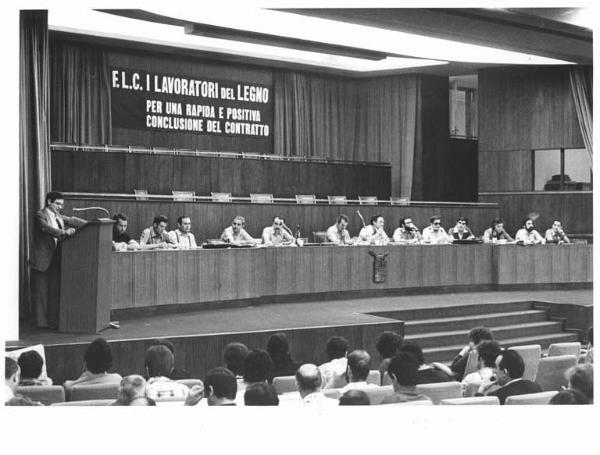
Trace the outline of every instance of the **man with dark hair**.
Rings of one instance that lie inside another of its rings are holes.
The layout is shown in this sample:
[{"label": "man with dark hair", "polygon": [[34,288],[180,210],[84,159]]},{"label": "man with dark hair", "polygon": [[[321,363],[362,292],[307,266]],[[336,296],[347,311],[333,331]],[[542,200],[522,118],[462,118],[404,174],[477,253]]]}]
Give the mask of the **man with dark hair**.
[{"label": "man with dark hair", "polygon": [[71,388],[76,385],[94,385],[101,384],[120,383],[122,377],[117,373],[107,373],[112,366],[113,357],[110,346],[103,338],[98,338],[89,344],[84,355],[84,371],[78,379],[66,381],[63,385],[67,399],[68,400]]},{"label": "man with dark hair", "polygon": [[272,385],[262,382],[257,382],[249,385],[246,389],[244,395],[244,402],[245,406],[279,406],[279,399],[275,390]]},{"label": "man with dark hair", "polygon": [[346,357],[349,347],[349,343],[346,338],[339,336],[332,336],[327,340],[326,351],[329,361],[319,366],[319,369],[322,380],[322,389],[343,387],[347,382],[345,378],[345,375],[347,367],[347,361]]},{"label": "man with dark hair", "polygon": [[265,350],[259,349],[252,349],[247,355],[244,360],[243,367],[243,377],[246,384],[249,384],[257,382],[272,382],[272,374],[273,362],[269,355]]},{"label": "man with dark hair", "polygon": [[570,240],[567,236],[563,229],[562,224],[559,220],[555,220],[553,223],[551,228],[546,231],[545,235],[545,239],[547,243],[555,243],[559,244],[566,243],[570,243]]},{"label": "man with dark hair", "polygon": [[432,244],[445,244],[450,243],[451,240],[445,230],[441,225],[441,216],[431,216],[430,219],[430,226],[424,228],[422,235],[423,243]]},{"label": "man with dark hair", "polygon": [[461,382],[464,396],[473,396],[483,381],[490,380],[494,373],[496,359],[502,352],[502,348],[498,342],[491,340],[483,340],[477,345],[478,361],[478,370],[465,376]]},{"label": "man with dark hair", "polygon": [[428,397],[417,392],[416,388],[418,377],[418,362],[414,355],[408,352],[399,352],[392,358],[387,371],[392,381],[394,393],[383,398],[381,404],[388,404],[412,401],[428,400],[431,401]]},{"label": "man with dark hair", "polygon": [[144,249],[148,250],[153,249],[163,249],[173,247],[175,247],[174,241],[168,234],[166,230],[168,222],[168,218],[163,215],[154,216],[153,225],[143,230],[140,239],[140,246]]},{"label": "man with dark hair", "polygon": [[591,404],[587,397],[583,393],[578,390],[574,389],[569,389],[561,391],[552,397],[549,404],[554,405],[582,405]]},{"label": "man with dark hair", "polygon": [[448,235],[452,241],[457,240],[470,239],[474,239],[475,237],[473,233],[470,229],[468,225],[468,218],[462,216],[457,218],[455,227],[449,228]]},{"label": "man with dark hair", "polygon": [[402,217],[400,221],[399,227],[395,230],[393,234],[393,238],[394,242],[399,243],[405,244],[420,243],[422,240],[422,236],[419,231],[418,227],[414,224],[411,217]]},{"label": "man with dark hair", "polygon": [[[496,367],[494,373],[496,376],[483,381],[478,390],[476,396],[486,395],[498,397],[501,405],[505,403],[506,398],[510,396],[519,395],[542,392],[541,386],[531,381],[522,378],[525,367],[524,362],[521,356],[517,351],[511,350],[504,350],[496,359],[495,363]],[[494,390],[492,389],[498,386],[502,386]]]},{"label": "man with dark hair", "polygon": [[197,248],[197,246],[194,234],[191,231],[191,217],[183,215],[177,219],[177,229],[169,232],[169,235],[172,242],[174,244],[180,249],[192,249]]},{"label": "man with dark hair", "polygon": [[140,248],[140,245],[133,239],[129,235],[126,231],[128,224],[128,220],[126,216],[122,213],[118,213],[113,216],[113,220],[117,221],[113,228],[113,235],[112,240],[113,250],[118,251],[132,250],[136,250]]},{"label": "man with dark hair", "polygon": [[221,235],[221,240],[235,246],[253,246],[257,244],[257,240],[252,237],[244,228],[245,224],[245,217],[238,215],[233,220],[231,226],[226,227],[223,231]]},{"label": "man with dark hair", "polygon": [[273,368],[272,373],[273,377],[280,376],[288,376],[294,374],[302,363],[293,360],[291,354],[291,350],[289,341],[285,333],[279,332],[270,336],[267,345],[267,351],[273,362]]},{"label": "man with dark hair", "polygon": [[263,229],[262,236],[262,244],[269,246],[284,246],[291,245],[294,240],[293,236],[284,228],[284,219],[279,216],[274,216],[272,226],[268,226]]},{"label": "man with dark hair", "polygon": [[302,399],[302,403],[308,405],[337,405],[338,401],[327,397],[321,392],[322,378],[319,368],[312,364],[304,364],[297,370],[295,377],[298,390]]},{"label": "man with dark hair", "polygon": [[[188,379],[192,378],[192,376],[187,370],[174,367],[169,374],[168,377],[173,380]],[[151,343],[152,346],[157,345],[162,345],[166,347],[170,350],[175,358],[175,348],[172,342],[167,339],[154,339]]]},{"label": "man with dark hair", "polygon": [[399,347],[398,352],[408,352],[412,354],[417,361],[419,366],[417,374],[417,384],[422,384],[446,382],[453,381],[454,379],[451,370],[446,366],[439,363],[435,363],[430,365],[425,363],[425,359],[421,347],[414,343],[410,342],[405,342]]},{"label": "man with dark hair", "polygon": [[385,331],[381,333],[376,342],[376,348],[383,359],[378,368],[380,373],[381,385],[386,385],[391,384],[391,380],[387,374],[387,369],[392,358],[396,353],[398,349],[403,342],[403,337],[395,332],[391,331]]},{"label": "man with dark hair", "polygon": [[491,222],[491,227],[486,230],[483,235],[482,239],[484,243],[496,243],[501,241],[512,242],[513,240],[511,236],[505,231],[504,226],[504,221],[500,218],[496,218]]},{"label": "man with dark hair", "polygon": [[473,350],[475,350],[477,345],[483,340],[492,340],[493,338],[491,331],[485,327],[475,327],[468,333],[468,343],[454,358],[450,367],[452,372],[454,372],[456,379],[460,381],[463,377],[469,354]]},{"label": "man with dark hair", "polygon": [[65,238],[75,234],[76,229],[86,224],[85,220],[75,217],[68,217],[61,214],[64,204],[64,197],[60,192],[52,191],[46,195],[44,208],[36,212],[34,220],[33,241],[29,261],[31,269],[31,309],[34,313],[35,325],[39,328],[47,328],[54,329],[58,328],[59,302],[59,259],[56,253],[58,243]]},{"label": "man with dark hair", "polygon": [[204,386],[208,406],[234,406],[236,405],[235,401],[237,392],[237,384],[235,374],[227,368],[221,367],[216,367],[209,371],[204,380]]},{"label": "man with dark hair", "polygon": [[21,372],[19,386],[48,386],[52,385],[52,380],[49,378],[40,378],[44,363],[42,356],[36,350],[31,350],[22,353],[18,358],[18,362]]},{"label": "man with dark hair", "polygon": [[153,345],[147,349],[145,357],[145,366],[148,378],[146,391],[147,397],[151,398],[155,400],[164,398],[185,400],[188,396],[189,390],[187,386],[172,380],[167,376],[172,372],[174,364],[174,357],[172,352],[164,345]]},{"label": "man with dark hair", "polygon": [[13,358],[6,356],[5,359],[5,381],[3,395],[3,403],[8,406],[37,406],[42,404],[38,402],[34,402],[30,399],[28,397],[17,394],[16,393],[20,380],[20,369],[18,363]]},{"label": "man with dark hair", "polygon": [[362,228],[358,237],[358,241],[360,244],[381,245],[387,245],[389,242],[389,238],[384,229],[385,222],[383,215],[378,214],[371,217],[369,225]]},{"label": "man with dark hair", "polygon": [[586,396],[589,402],[593,404],[593,364],[589,363],[581,364],[569,368],[565,374],[570,389],[578,390]]},{"label": "man with dark hair", "polygon": [[346,376],[348,381],[347,385],[340,389],[340,393],[344,393],[349,390],[366,388],[371,387],[377,387],[377,385],[366,382],[368,376],[370,371],[371,356],[364,350],[353,350],[347,357],[347,365]]},{"label": "man with dark hair", "polygon": [[516,234],[515,238],[516,242],[521,243],[525,245],[536,244],[545,244],[545,239],[535,229],[534,222],[532,218],[527,218],[522,222],[522,227]]},{"label": "man with dark hair", "polygon": [[349,390],[342,395],[339,401],[340,406],[365,405],[370,405],[370,400],[367,394],[362,390],[353,389],[355,390]]},{"label": "man with dark hair", "polygon": [[328,241],[335,244],[340,245],[347,245],[352,244],[351,238],[347,228],[349,220],[347,216],[343,214],[338,216],[336,223],[328,228],[326,232],[326,236]]},{"label": "man with dark hair", "polygon": [[248,353],[248,348],[243,343],[233,342],[226,346],[223,352],[223,356],[226,367],[236,375],[238,391],[245,389],[245,384],[243,378],[243,366],[245,358]]}]

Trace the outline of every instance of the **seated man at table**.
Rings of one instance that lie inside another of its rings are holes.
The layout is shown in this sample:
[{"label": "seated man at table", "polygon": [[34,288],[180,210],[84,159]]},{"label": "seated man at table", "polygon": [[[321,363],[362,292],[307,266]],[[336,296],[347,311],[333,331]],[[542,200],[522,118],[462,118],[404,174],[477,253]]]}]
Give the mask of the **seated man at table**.
[{"label": "seated man at table", "polygon": [[536,244],[544,244],[545,240],[535,229],[534,223],[531,218],[527,218],[523,221],[522,228],[516,233],[515,239],[517,242],[521,242],[525,245]]},{"label": "seated man at table", "polygon": [[470,240],[475,238],[473,233],[468,226],[468,218],[460,216],[457,220],[455,226],[449,229],[448,234],[451,241],[458,240]]},{"label": "seated man at table", "polygon": [[434,244],[447,244],[451,241],[448,235],[445,230],[441,225],[441,217],[437,216],[432,216],[430,219],[430,226],[424,228],[422,238],[423,236],[423,243]]},{"label": "seated man at table", "polygon": [[486,230],[483,235],[482,239],[484,243],[495,243],[504,240],[508,242],[512,242],[513,240],[511,236],[505,231],[504,226],[504,221],[500,218],[492,220],[491,227]]},{"label": "seated man at table", "polygon": [[157,215],[153,221],[153,226],[147,228],[141,233],[140,244],[143,249],[162,249],[176,246],[166,230],[168,219],[165,215]]},{"label": "seated man at table", "polygon": [[245,217],[237,215],[233,220],[231,225],[224,229],[221,235],[221,240],[235,246],[250,245],[252,246],[256,244],[256,240],[250,236],[244,228],[245,222]]},{"label": "seated man at table", "polygon": [[267,246],[282,246],[291,245],[294,240],[291,234],[283,228],[284,223],[284,219],[278,215],[273,218],[273,225],[264,228],[262,234],[262,243]]},{"label": "seated man at table", "polygon": [[112,240],[113,250],[118,251],[132,250],[136,250],[140,248],[140,245],[133,239],[129,235],[126,231],[127,230],[128,222],[127,218],[123,213],[118,213],[113,216],[113,220],[117,221],[113,228],[113,235]]},{"label": "seated man at table", "polygon": [[168,233],[173,244],[177,245],[178,249],[190,249],[197,248],[197,246],[194,235],[191,231],[191,221],[190,217],[186,216],[180,216],[177,221],[177,229],[173,230]]},{"label": "seated man at table", "polygon": [[545,239],[547,243],[559,243],[557,244],[566,243],[570,243],[570,239],[567,236],[564,231],[561,223],[559,220],[555,220],[553,223],[551,228],[546,231],[545,235]]},{"label": "seated man at table", "polygon": [[405,217],[400,220],[400,226],[395,230],[393,234],[393,238],[394,242],[398,243],[407,244],[419,244],[422,240],[422,236],[416,226],[413,222],[411,217]]},{"label": "seated man at table", "polygon": [[347,229],[347,226],[349,221],[347,216],[343,214],[338,216],[336,223],[328,228],[326,232],[327,241],[339,245],[352,244],[351,238]]},{"label": "seated man at table", "polygon": [[384,227],[385,222],[382,215],[373,215],[370,220],[370,225],[362,228],[359,234],[359,244],[383,245],[387,245],[390,239],[385,232]]}]

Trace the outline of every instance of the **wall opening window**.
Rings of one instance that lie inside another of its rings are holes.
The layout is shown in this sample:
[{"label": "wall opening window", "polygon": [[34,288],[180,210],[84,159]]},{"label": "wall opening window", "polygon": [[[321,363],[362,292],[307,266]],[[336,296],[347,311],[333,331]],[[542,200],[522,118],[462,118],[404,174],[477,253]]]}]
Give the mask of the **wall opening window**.
[{"label": "wall opening window", "polygon": [[456,138],[476,139],[478,136],[477,113],[477,75],[467,75],[465,76],[453,76],[449,78],[449,105],[450,109],[449,124],[449,128],[450,136]]},{"label": "wall opening window", "polygon": [[592,171],[588,153],[585,149],[554,149],[550,150],[532,150],[533,188],[534,191],[592,191]]}]

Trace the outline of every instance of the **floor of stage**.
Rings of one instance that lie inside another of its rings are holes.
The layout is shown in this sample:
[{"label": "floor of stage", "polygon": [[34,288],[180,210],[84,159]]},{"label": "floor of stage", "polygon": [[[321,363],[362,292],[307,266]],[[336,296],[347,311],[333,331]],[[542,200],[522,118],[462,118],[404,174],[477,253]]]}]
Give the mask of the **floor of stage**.
[{"label": "floor of stage", "polygon": [[[121,321],[119,329],[106,329],[100,335],[108,340],[122,340],[231,333],[252,332],[270,330],[364,324],[383,319],[366,313],[392,310],[510,302],[536,301],[554,303],[568,303],[576,305],[593,305],[593,293],[591,289],[582,290],[544,291],[505,291],[434,294],[319,301],[311,302],[293,302],[234,308],[212,309],[168,315],[153,316]],[[40,330],[24,325],[20,329],[20,340],[7,342],[7,347],[40,344],[48,345],[78,343],[87,343],[99,335],[60,333]]]}]

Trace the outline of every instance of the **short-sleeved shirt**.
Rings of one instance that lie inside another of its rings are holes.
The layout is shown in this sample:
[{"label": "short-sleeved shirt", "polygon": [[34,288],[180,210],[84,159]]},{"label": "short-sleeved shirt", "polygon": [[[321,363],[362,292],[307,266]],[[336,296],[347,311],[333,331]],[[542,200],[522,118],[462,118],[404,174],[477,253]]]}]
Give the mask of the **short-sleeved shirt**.
[{"label": "short-sleeved shirt", "polygon": [[359,240],[362,242],[370,242],[370,243],[387,245],[389,238],[383,229],[377,230],[373,225],[369,225],[362,228],[359,234]]},{"label": "short-sleeved shirt", "polygon": [[221,240],[226,242],[230,242],[235,241],[235,242],[246,241],[254,241],[253,237],[248,234],[242,227],[239,233],[235,234],[232,226],[228,226],[228,227],[224,229],[221,235]]},{"label": "short-sleeved shirt", "polygon": [[188,233],[183,232],[178,229],[168,232],[172,242],[176,244],[183,249],[187,249],[196,248],[197,246],[195,239],[194,234],[190,232]]},{"label": "short-sleeved shirt", "polygon": [[428,226],[428,227],[424,228],[422,236],[423,236],[423,241],[433,244],[446,244],[450,242],[450,238],[447,234],[443,227],[440,227],[438,231],[434,231],[432,227]]},{"label": "short-sleeved shirt", "polygon": [[280,229],[278,233],[272,226],[269,226],[264,228],[262,235],[263,243],[270,243],[274,245],[282,244],[282,243],[291,241],[294,239],[286,230]]},{"label": "short-sleeved shirt", "polygon": [[340,243],[344,244],[346,243],[350,243],[350,236],[346,228],[342,231],[339,230],[336,223],[328,228],[326,232],[326,236],[328,241],[334,243]]},{"label": "short-sleeved shirt", "polygon": [[167,232],[163,231],[161,234],[156,233],[152,225],[151,227],[145,228],[141,235],[140,242],[141,245],[152,244],[158,244],[163,242],[170,243],[174,243]]},{"label": "short-sleeved shirt", "polygon": [[564,233],[561,235],[555,231],[551,228],[546,231],[545,236],[546,241],[551,242],[556,242],[563,241],[569,244],[569,240],[566,234]]},{"label": "short-sleeved shirt", "polygon": [[403,227],[398,227],[393,234],[393,240],[398,243],[407,242],[417,242],[423,239],[418,230],[408,230]]},{"label": "short-sleeved shirt", "polygon": [[541,236],[536,230],[528,231],[524,228],[521,228],[517,233],[515,237],[516,242],[521,241],[526,244],[545,243],[545,239],[541,237]]}]

